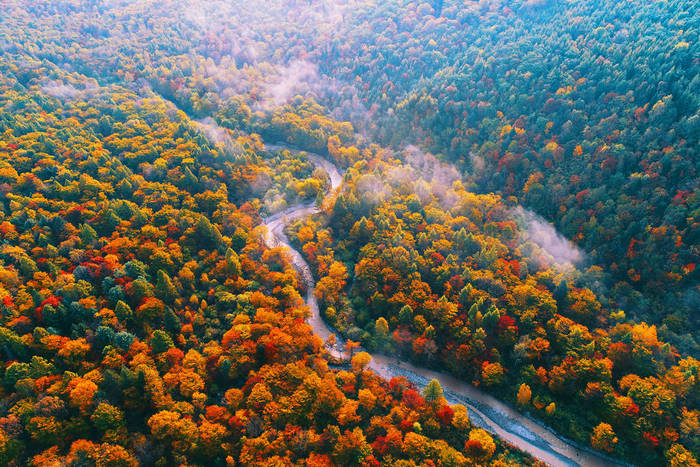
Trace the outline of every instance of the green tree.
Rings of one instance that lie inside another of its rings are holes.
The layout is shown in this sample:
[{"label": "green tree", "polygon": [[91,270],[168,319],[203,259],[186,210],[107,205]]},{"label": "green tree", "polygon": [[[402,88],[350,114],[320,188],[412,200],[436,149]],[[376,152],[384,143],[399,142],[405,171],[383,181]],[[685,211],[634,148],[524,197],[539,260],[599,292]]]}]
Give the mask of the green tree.
[{"label": "green tree", "polygon": [[114,312],[118,319],[123,323],[129,323],[133,318],[133,312],[129,305],[123,301],[119,300],[116,305]]},{"label": "green tree", "polygon": [[164,270],[160,269],[157,274],[157,281],[155,289],[156,295],[160,298],[167,303],[172,304],[178,296],[177,290],[171,279],[168,275]]},{"label": "green tree", "polygon": [[422,394],[425,399],[429,402],[433,402],[440,398],[443,394],[443,390],[440,384],[436,379],[432,379],[426,386],[423,390]]},{"label": "green tree", "polygon": [[152,349],[154,353],[159,354],[165,352],[171,348],[175,346],[170,336],[165,332],[161,330],[157,330],[152,333],[150,342]]}]

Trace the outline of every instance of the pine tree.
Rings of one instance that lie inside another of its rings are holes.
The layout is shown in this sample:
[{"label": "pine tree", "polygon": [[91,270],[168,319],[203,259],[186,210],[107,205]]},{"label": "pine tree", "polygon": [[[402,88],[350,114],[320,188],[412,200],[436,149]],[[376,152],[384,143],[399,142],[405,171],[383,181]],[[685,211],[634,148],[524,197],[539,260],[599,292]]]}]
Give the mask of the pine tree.
[{"label": "pine tree", "polygon": [[425,399],[429,402],[433,402],[442,396],[443,390],[440,384],[436,379],[432,379],[424,389],[422,394]]},{"label": "pine tree", "polygon": [[228,248],[226,252],[226,259],[227,269],[228,273],[236,277],[240,276],[241,271],[241,267],[239,258],[236,252],[232,249]]},{"label": "pine tree", "polygon": [[174,346],[174,344],[170,336],[165,332],[161,330],[157,330],[152,333],[151,338],[151,347],[154,353],[159,354],[165,352]]},{"label": "pine tree", "polygon": [[167,303],[173,303],[178,296],[178,292],[171,279],[164,270],[160,269],[157,274],[156,293],[157,296]]},{"label": "pine tree", "polygon": [[128,323],[133,317],[133,312],[130,306],[123,301],[119,300],[116,305],[114,312],[118,319],[123,323]]}]

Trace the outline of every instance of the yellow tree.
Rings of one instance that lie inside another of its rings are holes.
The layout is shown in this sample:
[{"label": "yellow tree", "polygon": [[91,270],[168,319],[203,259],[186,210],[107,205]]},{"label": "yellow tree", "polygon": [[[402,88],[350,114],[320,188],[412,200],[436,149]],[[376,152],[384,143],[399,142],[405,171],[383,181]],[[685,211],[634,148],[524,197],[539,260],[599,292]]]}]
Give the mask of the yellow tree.
[{"label": "yellow tree", "polygon": [[591,445],[596,449],[608,452],[612,452],[618,442],[618,438],[610,425],[606,423],[601,423],[595,427],[591,436]]}]

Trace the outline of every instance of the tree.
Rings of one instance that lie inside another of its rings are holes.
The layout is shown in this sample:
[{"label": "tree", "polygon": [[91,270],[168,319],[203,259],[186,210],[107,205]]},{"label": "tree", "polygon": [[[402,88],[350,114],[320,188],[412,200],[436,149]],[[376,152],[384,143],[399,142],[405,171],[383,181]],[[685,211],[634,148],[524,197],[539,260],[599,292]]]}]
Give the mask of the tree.
[{"label": "tree", "polygon": [[595,427],[590,437],[591,445],[596,449],[608,452],[613,452],[618,441],[617,437],[611,426],[606,423],[602,422]]},{"label": "tree", "polygon": [[152,349],[154,353],[159,354],[165,352],[174,346],[174,344],[170,336],[165,332],[161,330],[157,330],[152,333],[150,342]]},{"label": "tree", "polygon": [[465,449],[469,455],[480,461],[486,461],[492,457],[496,449],[496,446],[490,434],[482,429],[472,429],[469,434],[469,438],[465,445]]},{"label": "tree", "polygon": [[497,385],[502,383],[504,376],[504,370],[500,363],[496,362],[485,362],[482,366],[482,379],[486,385],[491,386]]},{"label": "tree", "polygon": [[436,379],[432,379],[426,386],[423,390],[422,394],[426,401],[430,402],[434,402],[438,400],[443,394],[443,390],[440,384]]},{"label": "tree", "polygon": [[388,323],[384,317],[379,317],[375,323],[375,332],[378,338],[387,338],[389,331],[389,327]]},{"label": "tree", "polygon": [[109,430],[115,430],[124,425],[123,414],[121,410],[114,406],[107,403],[101,402],[97,406],[90,418],[95,427],[103,433]]},{"label": "tree", "polygon": [[669,467],[698,467],[700,464],[692,454],[680,444],[674,444],[666,451],[665,456]]},{"label": "tree", "polygon": [[227,268],[227,272],[234,277],[240,276],[241,272],[241,266],[239,258],[236,252],[232,248],[228,248],[225,256]]},{"label": "tree", "polygon": [[352,358],[355,350],[359,348],[360,348],[360,343],[349,339],[347,339],[345,345],[346,350],[350,355],[351,360]]},{"label": "tree", "polygon": [[177,452],[185,453],[194,448],[198,435],[197,427],[195,423],[185,418],[182,418],[181,414],[172,411],[162,410],[149,418],[148,425],[154,438],[167,443]]},{"label": "tree", "polygon": [[530,387],[526,383],[522,383],[519,388],[517,395],[517,400],[518,404],[523,406],[527,405],[530,401],[532,394]]},{"label": "tree", "polygon": [[156,295],[166,303],[172,304],[178,296],[178,292],[171,279],[168,275],[164,270],[160,269],[157,274],[157,281],[155,289]]},{"label": "tree", "polygon": [[366,352],[360,352],[352,357],[351,363],[353,370],[357,373],[361,373],[370,363],[372,358],[370,354]]},{"label": "tree", "polygon": [[358,426],[351,431],[347,429],[338,439],[335,446],[333,454],[333,459],[340,465],[358,465],[362,464],[364,460],[372,454],[372,448],[366,441],[363,431]]}]

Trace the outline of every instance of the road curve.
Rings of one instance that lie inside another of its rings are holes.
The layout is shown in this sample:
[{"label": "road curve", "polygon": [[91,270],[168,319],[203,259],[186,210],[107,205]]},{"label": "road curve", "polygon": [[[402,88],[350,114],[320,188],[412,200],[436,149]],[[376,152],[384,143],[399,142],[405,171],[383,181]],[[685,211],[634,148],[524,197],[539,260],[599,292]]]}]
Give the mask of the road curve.
[{"label": "road curve", "polygon": [[[447,400],[451,403],[460,403],[468,407],[470,418],[473,423],[493,433],[502,439],[541,461],[553,466],[602,466],[629,465],[578,445],[561,437],[539,422],[525,415],[474,386],[445,373],[424,368],[381,354],[373,353],[369,368],[387,380],[402,375],[421,389],[433,378],[440,382]],[[332,334],[336,335],[336,345],[327,350],[335,357],[346,357],[343,339],[323,320],[314,294],[315,282],[310,266],[298,251],[292,247],[284,231],[284,227],[293,220],[319,212],[315,203],[303,203],[292,207],[263,220],[267,230],[264,236],[264,242],[269,247],[286,247],[290,252],[293,264],[306,284],[307,289],[306,302],[311,312],[307,320],[317,335],[325,341]],[[342,184],[342,176],[335,165],[318,154],[306,152],[309,159],[329,176],[331,187],[327,195],[333,196]],[[287,150],[294,152],[303,152],[285,145],[266,145],[268,151]]]}]

